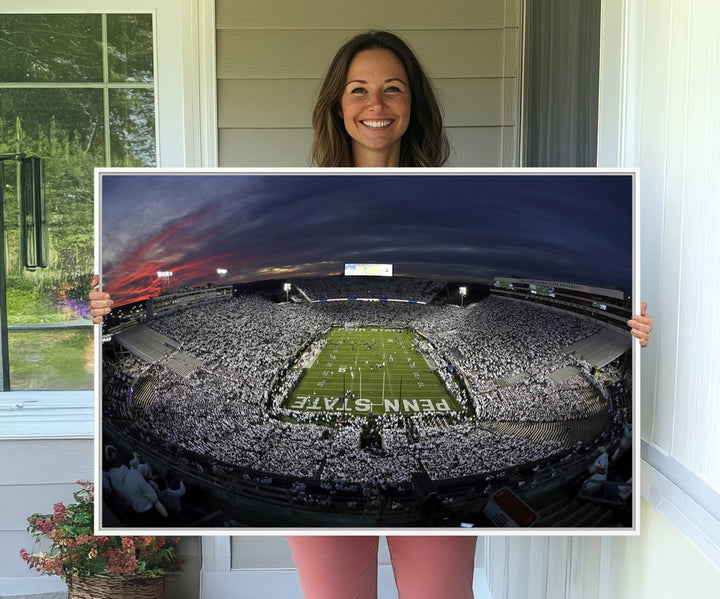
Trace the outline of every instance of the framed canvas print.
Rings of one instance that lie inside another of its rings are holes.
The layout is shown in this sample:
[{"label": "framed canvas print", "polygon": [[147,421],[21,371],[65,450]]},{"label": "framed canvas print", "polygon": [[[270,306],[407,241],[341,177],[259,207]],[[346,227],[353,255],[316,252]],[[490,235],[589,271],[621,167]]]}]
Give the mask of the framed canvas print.
[{"label": "framed canvas print", "polygon": [[633,250],[638,182],[636,170],[571,170],[351,169],[225,170],[101,169],[96,172],[98,261],[103,290],[113,297],[114,308],[103,324],[97,359],[97,475],[103,486],[97,516],[100,531],[244,532],[322,534],[403,530],[403,534],[454,529],[457,534],[604,534],[637,533],[637,448],[632,426],[637,417],[637,367],[628,326],[640,279]]}]

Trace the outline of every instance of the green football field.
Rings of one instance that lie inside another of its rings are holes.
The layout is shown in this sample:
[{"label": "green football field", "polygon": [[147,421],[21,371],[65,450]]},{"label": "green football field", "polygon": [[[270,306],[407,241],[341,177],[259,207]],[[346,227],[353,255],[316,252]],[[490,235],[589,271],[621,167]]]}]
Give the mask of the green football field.
[{"label": "green football field", "polygon": [[410,331],[401,329],[361,328],[353,329],[335,328],[327,333],[325,345],[284,404],[288,409],[324,412],[345,412],[359,415],[376,414],[447,413],[461,411],[457,401],[451,396],[425,359],[412,345],[417,336]]}]

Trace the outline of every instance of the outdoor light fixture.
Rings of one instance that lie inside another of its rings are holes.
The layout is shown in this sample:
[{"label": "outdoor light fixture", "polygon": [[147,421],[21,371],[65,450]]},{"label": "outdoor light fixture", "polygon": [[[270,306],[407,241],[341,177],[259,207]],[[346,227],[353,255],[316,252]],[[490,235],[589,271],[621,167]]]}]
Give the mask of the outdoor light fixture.
[{"label": "outdoor light fixture", "polygon": [[[170,279],[173,275],[173,271],[157,271],[158,278],[164,281],[164,286],[166,289],[166,293],[170,293]],[[162,288],[161,291],[162,293]]]},{"label": "outdoor light fixture", "polygon": [[284,283],[283,288],[286,292],[286,301],[289,301],[289,292],[291,289],[291,284],[289,283]]},{"label": "outdoor light fixture", "polygon": [[467,294],[467,287],[463,286],[462,285],[459,289],[459,291],[461,298],[461,307],[463,306],[464,302],[464,298]]}]

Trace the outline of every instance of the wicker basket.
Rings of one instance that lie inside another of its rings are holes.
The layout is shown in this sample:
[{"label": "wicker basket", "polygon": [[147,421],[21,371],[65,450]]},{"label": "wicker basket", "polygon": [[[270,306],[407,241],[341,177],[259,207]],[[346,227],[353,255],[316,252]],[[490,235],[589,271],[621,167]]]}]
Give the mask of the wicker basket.
[{"label": "wicker basket", "polygon": [[118,576],[93,576],[82,579],[76,579],[68,584],[68,599],[163,599],[165,582],[164,577],[148,579],[135,579]]}]

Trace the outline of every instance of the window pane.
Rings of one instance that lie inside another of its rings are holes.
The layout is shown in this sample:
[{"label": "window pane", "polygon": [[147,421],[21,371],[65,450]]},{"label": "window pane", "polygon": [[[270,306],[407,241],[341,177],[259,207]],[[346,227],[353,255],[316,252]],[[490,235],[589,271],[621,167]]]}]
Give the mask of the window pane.
[{"label": "window pane", "polygon": [[83,330],[60,330],[9,332],[10,377],[13,390],[33,389],[52,390],[72,390],[91,389],[93,385],[93,330],[89,327]]},{"label": "window pane", "polygon": [[[5,88],[0,90],[0,152],[34,154],[45,159],[45,194],[49,239],[49,266],[30,271],[22,263],[15,160],[2,162],[4,200],[3,205],[9,334],[10,383],[12,389],[92,389],[92,336],[87,301],[93,270],[93,168],[108,165],[108,149],[114,165],[151,166],[156,164],[154,89],[103,89],[102,15],[89,15],[0,15],[0,82],[51,82],[49,88]],[[109,79],[140,84],[153,82],[153,40],[151,15],[107,15]],[[93,83],[95,88],[62,87],[67,83]],[[109,132],[104,125],[108,118],[111,124]],[[106,92],[110,103],[106,111]]]},{"label": "window pane", "polygon": [[112,14],[107,16],[109,80],[115,82],[153,82],[153,46],[152,15],[148,14],[138,15],[118,15]]},{"label": "window pane", "polygon": [[15,161],[4,161],[4,205],[8,325],[10,329],[9,340],[10,378],[12,389],[92,389],[92,327],[82,330],[13,331],[16,325],[61,325],[89,318],[86,299],[93,268],[93,167],[104,162],[103,90],[61,89],[9,89],[3,91],[0,108],[0,152],[14,151],[19,139],[21,151],[45,158],[45,189],[50,255],[48,268],[29,271],[22,266]]},{"label": "window pane", "polygon": [[54,15],[5,15],[0,16],[0,81],[11,82],[102,82],[101,15],[60,14]]},{"label": "window pane", "polygon": [[35,153],[45,158],[65,156],[66,152],[76,150],[92,157],[93,164],[102,165],[104,158],[104,126],[102,89],[3,89],[0,95],[0,151],[16,151],[17,133],[16,119],[19,118],[22,131],[21,150]]},{"label": "window pane", "polygon": [[[10,323],[33,323],[54,322],[76,318],[77,314],[66,305],[67,292],[61,297],[53,288],[62,282],[72,298],[81,291],[73,292],[86,274],[91,274],[93,261],[93,168],[104,163],[104,138],[102,90],[54,89],[4,90],[0,104],[0,152],[15,152],[18,136],[16,124],[19,117],[21,151],[38,155],[45,159],[45,186],[50,252],[50,263],[48,268],[32,272],[25,270],[21,262],[18,206],[15,183],[15,161],[5,162],[5,198],[4,207],[8,289],[8,317]],[[13,294],[30,282],[43,291],[34,296],[32,307],[11,301]],[[47,301],[40,302],[45,295]]]},{"label": "window pane", "polygon": [[110,93],[110,114],[111,166],[124,167],[146,167],[155,166],[156,160],[154,103],[154,90],[138,89],[122,90],[112,89]]}]

